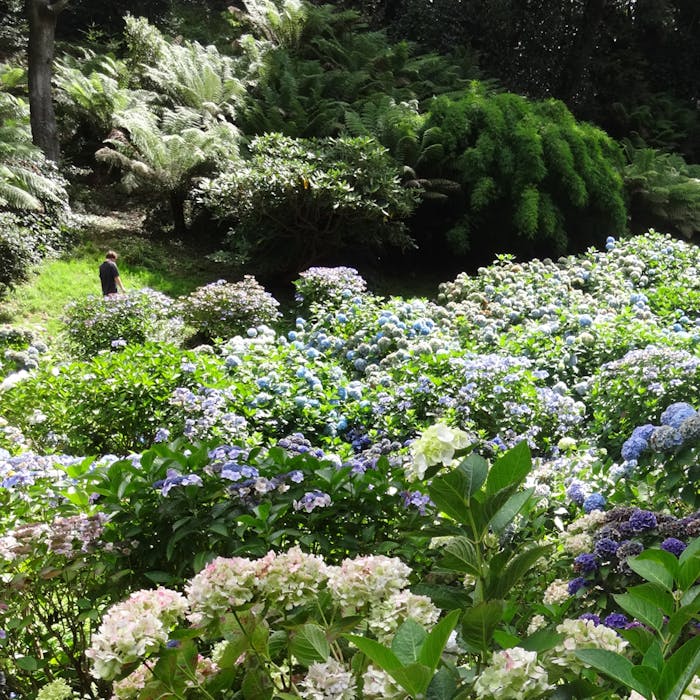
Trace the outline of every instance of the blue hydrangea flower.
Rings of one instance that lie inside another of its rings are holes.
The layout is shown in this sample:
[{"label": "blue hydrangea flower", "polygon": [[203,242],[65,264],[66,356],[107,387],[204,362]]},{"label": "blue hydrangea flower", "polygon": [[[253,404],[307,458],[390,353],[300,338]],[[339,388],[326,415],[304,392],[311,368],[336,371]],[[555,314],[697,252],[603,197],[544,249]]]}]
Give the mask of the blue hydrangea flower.
[{"label": "blue hydrangea flower", "polygon": [[634,436],[632,436],[624,442],[621,449],[621,456],[625,461],[638,460],[641,454],[649,449],[649,443],[645,440]]},{"label": "blue hydrangea flower", "polygon": [[596,492],[592,494],[585,498],[583,502],[583,509],[586,514],[590,513],[597,510],[603,510],[605,505],[606,501],[605,497],[601,494]]},{"label": "blue hydrangea flower", "polygon": [[678,429],[668,425],[663,425],[655,428],[652,433],[649,442],[652,449],[658,452],[665,453],[671,453],[683,445],[683,439]]},{"label": "blue hydrangea flower", "polygon": [[566,494],[569,498],[572,501],[578,505],[582,505],[586,497],[584,484],[581,481],[574,479],[566,489]]},{"label": "blue hydrangea flower", "polygon": [[697,412],[690,404],[683,402],[677,402],[668,406],[661,416],[661,424],[678,429],[685,420],[697,414]]},{"label": "blue hydrangea flower", "polygon": [[679,557],[686,548],[687,546],[684,542],[676,538],[670,537],[661,542],[660,548],[671,553],[677,557]]},{"label": "blue hydrangea flower", "polygon": [[601,624],[601,618],[597,614],[591,613],[585,613],[581,615],[580,614],[579,619],[587,621],[592,621],[596,627]]}]

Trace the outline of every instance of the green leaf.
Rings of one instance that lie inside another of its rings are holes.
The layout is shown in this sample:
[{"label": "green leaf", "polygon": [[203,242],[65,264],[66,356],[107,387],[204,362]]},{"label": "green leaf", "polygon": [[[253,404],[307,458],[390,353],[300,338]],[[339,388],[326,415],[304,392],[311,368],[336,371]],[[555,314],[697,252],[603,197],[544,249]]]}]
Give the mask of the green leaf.
[{"label": "green leaf", "polygon": [[412,697],[423,696],[434,675],[434,670],[420,664],[414,663],[405,667],[389,671],[390,674]]},{"label": "green leaf", "polygon": [[671,616],[668,622],[668,631],[673,635],[679,634],[688,622],[696,618],[698,613],[700,610],[700,595],[687,604],[682,606],[675,614]]},{"label": "green leaf", "polygon": [[624,594],[618,594],[613,596],[616,602],[619,606],[633,617],[653,628],[659,633],[663,625],[663,614],[659,608],[645,599],[636,595],[631,591]]},{"label": "green leaf", "polygon": [[268,675],[261,669],[257,668],[253,668],[248,670],[243,679],[241,688],[244,700],[270,700],[273,695],[274,688]]},{"label": "green leaf", "polygon": [[467,495],[470,487],[470,483],[466,476],[458,468],[447,474],[433,479],[428,489],[431,500],[435,503],[438,509],[457,522],[464,524],[468,522],[469,516],[469,504]]},{"label": "green leaf", "polygon": [[678,700],[694,676],[700,665],[700,636],[692,638],[677,650],[671,657],[667,659],[657,688],[657,700]]},{"label": "green leaf", "polygon": [[[664,663],[663,653],[659,641],[655,639],[648,647],[643,658],[643,665],[652,667],[660,673],[663,667]],[[652,687],[656,687],[655,683]]]},{"label": "green leaf", "polygon": [[20,669],[31,672],[35,671],[39,668],[39,664],[36,658],[29,656],[22,656],[17,658],[13,661]]},{"label": "green leaf", "polygon": [[468,609],[464,612],[461,623],[462,639],[472,648],[480,652],[487,653],[490,647],[493,632],[501,620],[504,604],[500,599],[483,602],[476,606]]},{"label": "green leaf", "polygon": [[620,630],[619,634],[633,646],[638,651],[643,654],[648,650],[651,644],[655,641],[654,637],[650,631],[642,627],[635,627],[630,629]]},{"label": "green leaf", "polygon": [[444,617],[437,623],[426,637],[420,650],[418,661],[432,669],[435,670],[439,664],[442,653],[451,633],[454,629],[459,619],[461,612],[460,610],[453,610]]},{"label": "green leaf", "polygon": [[688,561],[688,560],[700,555],[700,537],[697,537],[690,541],[690,542],[686,548],[681,554],[679,558],[679,564],[682,565]]},{"label": "green leaf", "polygon": [[553,648],[564,639],[564,634],[548,630],[538,630],[524,640],[520,645],[524,650],[540,652],[547,651]]},{"label": "green leaf", "polygon": [[447,668],[443,666],[437,672],[431,680],[426,692],[426,700],[452,700],[457,690],[455,679]]},{"label": "green leaf", "polygon": [[671,615],[675,607],[675,603],[673,595],[657,585],[650,583],[646,583],[629,588],[627,592],[632,593],[637,597],[642,598],[660,608],[664,614]]},{"label": "green leaf", "polygon": [[645,688],[647,689],[647,693],[641,693],[647,696],[651,696],[658,683],[660,676],[659,671],[653,667],[647,665],[633,666],[631,672],[633,678]]},{"label": "green leaf", "polygon": [[517,635],[501,630],[494,630],[492,637],[495,643],[503,649],[511,648],[516,646],[520,646],[521,640]]},{"label": "green leaf", "polygon": [[[700,554],[696,554],[696,555],[679,562],[679,568],[677,577],[679,589],[685,590],[694,584],[700,576]],[[700,537],[695,540],[700,543]]]},{"label": "green leaf", "polygon": [[440,566],[446,569],[467,573],[480,577],[481,573],[478,563],[477,551],[471,540],[463,535],[452,539],[443,549],[443,557],[440,561]]},{"label": "green leaf", "polygon": [[458,468],[465,476],[467,489],[464,495],[468,498],[478,491],[486,479],[488,471],[488,463],[484,458],[476,454],[472,454],[467,457],[459,464]]},{"label": "green leaf", "polygon": [[493,530],[498,533],[503,531],[508,524],[519,514],[528,503],[534,493],[534,488],[529,488],[514,494],[509,498],[503,506],[501,506],[491,518],[489,523]]},{"label": "green leaf", "polygon": [[526,442],[522,441],[508,451],[495,462],[489,472],[486,483],[486,495],[492,495],[507,487],[520,484],[531,471],[532,463],[530,450]]},{"label": "green leaf", "polygon": [[396,670],[402,668],[401,662],[392,651],[374,640],[356,635],[350,635],[346,634],[345,637],[352,643],[374,663],[388,673]]},{"label": "green leaf", "polygon": [[494,582],[488,586],[486,597],[493,598],[505,598],[510,590],[551,548],[546,545],[542,545],[529,548],[515,556],[507,565],[504,570],[494,572]]},{"label": "green leaf", "polygon": [[582,661],[604,675],[637,691],[646,697],[649,697],[646,687],[635,678],[632,673],[633,664],[624,657],[617,653],[601,649],[577,649],[574,654]]},{"label": "green leaf", "polygon": [[402,664],[407,665],[415,662],[419,660],[420,652],[421,647],[427,636],[427,632],[419,623],[409,617],[397,630],[391,644],[391,649]]},{"label": "green leaf", "polygon": [[665,589],[672,592],[674,585],[674,579],[677,572],[678,565],[678,561],[674,555],[663,550],[655,550],[651,549],[643,552],[637,556],[628,558],[627,563],[631,569],[650,582],[661,586]]},{"label": "green leaf", "polygon": [[313,624],[306,624],[292,634],[290,648],[291,653],[298,659],[301,664],[308,667],[311,663],[319,661],[322,662],[327,660],[330,654],[330,646],[326,638],[324,631],[320,626]]}]

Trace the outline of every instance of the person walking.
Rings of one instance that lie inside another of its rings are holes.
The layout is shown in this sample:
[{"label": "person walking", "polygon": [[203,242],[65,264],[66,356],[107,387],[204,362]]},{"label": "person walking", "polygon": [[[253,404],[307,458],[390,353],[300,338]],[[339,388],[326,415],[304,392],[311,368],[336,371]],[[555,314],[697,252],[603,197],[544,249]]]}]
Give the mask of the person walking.
[{"label": "person walking", "polygon": [[106,258],[99,268],[99,274],[101,282],[102,290],[104,296],[112,295],[118,293],[118,287],[123,293],[127,293],[121,281],[116,263],[118,256],[115,251],[109,250],[106,254]]}]

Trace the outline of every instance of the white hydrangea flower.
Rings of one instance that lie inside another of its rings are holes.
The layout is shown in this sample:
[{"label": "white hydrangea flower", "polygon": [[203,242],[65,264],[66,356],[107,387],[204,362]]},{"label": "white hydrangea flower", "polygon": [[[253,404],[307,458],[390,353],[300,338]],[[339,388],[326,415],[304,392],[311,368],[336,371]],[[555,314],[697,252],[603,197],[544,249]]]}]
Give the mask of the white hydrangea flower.
[{"label": "white hydrangea flower", "polygon": [[530,622],[527,629],[527,634],[531,635],[543,628],[546,627],[546,621],[543,615],[535,615]]},{"label": "white hydrangea flower", "polygon": [[549,682],[547,672],[538,662],[537,653],[525,650],[519,647],[513,648],[494,653],[490,664],[477,678],[473,689],[477,698],[492,698],[500,700],[521,700],[532,697],[537,697],[553,687]]},{"label": "white hydrangea flower", "polygon": [[328,576],[328,568],[321,557],[305,553],[297,546],[284,553],[278,554],[270,552],[258,562],[257,573],[259,590],[274,607],[289,610],[296,606],[309,602],[317,597],[319,589],[324,586]]},{"label": "white hydrangea flower", "polygon": [[453,461],[455,452],[468,446],[472,438],[465,432],[455,428],[451,428],[444,424],[439,423],[427,428],[413,444],[412,449],[413,460],[405,467],[406,475],[409,480],[422,480],[428,467],[440,464],[448,467]]},{"label": "white hydrangea flower", "polygon": [[410,568],[400,560],[382,555],[370,555],[343,560],[340,567],[328,567],[328,587],[338,603],[345,612],[358,611],[367,606],[375,606],[407,586]]},{"label": "white hydrangea flower", "polygon": [[545,591],[543,597],[543,602],[548,605],[556,604],[560,604],[566,601],[569,597],[568,586],[568,582],[561,579],[557,579],[551,583]]},{"label": "white hydrangea flower", "polygon": [[405,700],[410,697],[405,692],[387,672],[370,664],[363,676],[363,689],[362,698],[365,700]]},{"label": "white hydrangea flower", "polygon": [[298,689],[302,698],[309,700],[354,700],[356,696],[355,692],[356,688],[355,682],[352,672],[339,662],[332,658],[323,663],[313,663],[309,668],[306,677],[302,680]]},{"label": "white hydrangea flower", "polygon": [[560,540],[565,551],[572,556],[576,556],[580,554],[591,552],[593,550],[594,544],[593,538],[590,534],[583,532],[573,534],[568,532],[562,534]]},{"label": "white hydrangea flower", "polygon": [[238,557],[228,558],[218,557],[187,583],[186,592],[192,611],[187,618],[194,624],[204,624],[217,618],[224,612],[251,600],[254,594],[257,577],[257,562]]},{"label": "white hydrangea flower", "polygon": [[159,649],[167,640],[170,629],[184,616],[188,608],[187,600],[178,592],[160,587],[155,590],[143,590],[135,592],[125,601],[110,608],[105,615],[97,633],[93,636],[91,646],[84,654],[94,663],[92,673],[95,677],[110,680],[115,677],[123,665],[132,663]]},{"label": "white hydrangea flower", "polygon": [[439,620],[440,611],[432,602],[429,597],[414,594],[407,590],[403,590],[392,594],[388,599],[372,606],[367,622],[370,629],[376,636],[378,641],[383,644],[388,644],[398,628],[406,619],[410,618],[427,628],[431,627]]},{"label": "white hydrangea flower", "polygon": [[548,654],[548,661],[554,665],[567,668],[570,672],[577,673],[584,668],[584,664],[575,655],[576,649],[597,648],[619,653],[622,653],[629,643],[618,635],[616,631],[601,624],[597,624],[593,620],[567,619],[556,627],[556,631],[564,635],[564,639]]}]

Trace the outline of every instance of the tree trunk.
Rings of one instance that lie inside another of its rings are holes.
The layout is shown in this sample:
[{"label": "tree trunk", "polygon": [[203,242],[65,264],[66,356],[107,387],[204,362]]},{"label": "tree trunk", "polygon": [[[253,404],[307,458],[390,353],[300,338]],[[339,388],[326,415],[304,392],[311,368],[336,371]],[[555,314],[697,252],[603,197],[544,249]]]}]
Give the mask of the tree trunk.
[{"label": "tree trunk", "polygon": [[34,144],[40,148],[49,160],[58,161],[60,153],[56,121],[53,104],[51,85],[54,50],[55,31],[58,14],[67,6],[69,0],[27,0],[27,11],[29,20],[28,75],[31,131]]},{"label": "tree trunk", "polygon": [[179,191],[181,190],[176,190],[170,193],[170,203],[173,220],[175,236],[181,239],[185,238],[188,232],[186,223],[184,202],[185,204],[186,193]]}]

